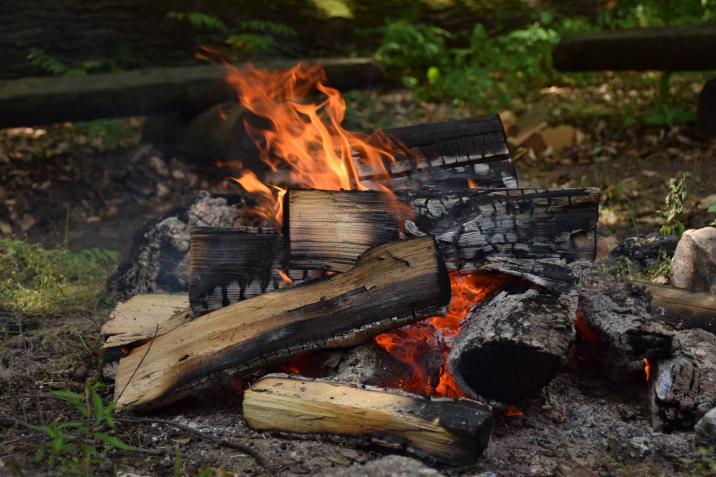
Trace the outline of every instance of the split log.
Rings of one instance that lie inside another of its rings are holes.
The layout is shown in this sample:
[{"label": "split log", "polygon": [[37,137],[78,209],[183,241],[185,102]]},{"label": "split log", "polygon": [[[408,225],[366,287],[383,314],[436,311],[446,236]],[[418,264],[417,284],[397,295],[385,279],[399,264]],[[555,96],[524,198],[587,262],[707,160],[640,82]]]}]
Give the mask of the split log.
[{"label": "split log", "polygon": [[653,382],[651,392],[651,404],[652,424],[659,430],[668,431],[682,429],[691,429],[701,416],[716,406],[716,336],[703,330],[695,329],[681,331],[676,334],[674,341],[675,352],[673,358],[656,363],[656,377]]},{"label": "split log", "polygon": [[177,388],[214,372],[233,367],[240,371],[247,370],[306,351],[320,348],[339,347],[364,341],[376,334],[444,311],[450,299],[450,284],[448,275],[434,239],[423,238],[391,243],[376,247],[363,254],[351,271],[333,276],[325,280],[280,290],[242,301],[200,317],[135,349],[120,361],[115,382],[115,399],[120,406],[143,406],[163,397],[167,400],[178,397]]},{"label": "split log", "polygon": [[651,297],[651,312],[661,321],[677,329],[690,329],[699,328],[716,334],[716,295],[702,292],[692,292],[671,287],[658,285],[646,282],[637,283],[645,288]]},{"label": "split log", "polygon": [[[226,68],[216,65],[156,68],[79,76],[36,78],[0,81],[0,128],[41,125],[65,121],[80,121],[110,117],[140,116],[172,112],[190,116],[201,112],[219,103],[235,100],[236,94],[225,81]],[[385,75],[380,66],[371,59],[352,58],[316,60],[325,68],[330,84],[339,89],[348,89],[373,84]],[[285,69],[293,65],[296,61],[273,61],[268,63],[257,62],[257,66],[272,69]]]},{"label": "split log", "polygon": [[450,369],[459,387],[469,396],[492,400],[505,404],[515,404],[541,389],[551,380],[567,361],[567,353],[575,338],[574,322],[577,304],[576,294],[565,294],[558,297],[531,289],[521,294],[511,294],[505,291],[473,308],[468,315],[448,357]]},{"label": "split log", "polygon": [[[564,259],[569,262],[579,259],[593,261],[595,254],[599,193],[596,188],[581,189],[548,190],[530,189],[468,190],[457,192],[443,192],[431,190],[404,191],[397,194],[400,201],[410,206],[414,216],[402,224],[407,237],[433,235],[437,238],[450,270],[477,268],[490,256],[537,259],[549,258]],[[288,190],[284,204],[284,235],[287,245],[287,259],[292,267],[310,269],[347,270],[362,250],[386,237],[398,235],[402,225],[394,218],[387,219],[397,208],[383,193],[367,191]]]},{"label": "split log", "polygon": [[124,302],[118,303],[101,329],[101,334],[104,340],[102,346],[106,350],[121,347],[128,347],[140,343],[167,332],[193,319],[192,315],[189,309],[189,302],[186,295],[178,294],[146,294],[135,296]]},{"label": "split log", "polygon": [[706,52],[716,51],[716,25],[702,25],[666,28],[640,29],[591,33],[583,34],[564,39],[553,51],[553,62],[556,69],[564,71],[634,70],[662,70],[666,71],[691,70],[707,70],[716,68],[716,57]]},{"label": "split log", "polygon": [[481,455],[489,442],[492,425],[492,416],[489,408],[474,401],[430,398],[368,386],[359,387],[283,375],[269,375],[260,380],[244,393],[243,414],[249,427],[257,430],[302,433],[327,433],[355,437],[367,437],[373,442],[393,449],[403,447],[421,457],[457,465],[470,465]]},{"label": "split log", "polygon": [[[390,186],[392,190],[409,190],[419,188],[424,185],[434,186],[439,184],[451,188],[467,188],[470,180],[475,187],[488,188],[516,188],[518,184],[516,171],[512,163],[503,124],[499,116],[495,116],[429,124],[423,124],[400,128],[388,129],[382,132],[396,152],[395,161],[386,163],[386,168],[390,174]],[[362,169],[358,160],[358,176],[365,183],[377,179],[386,179],[376,175],[369,170]]]}]

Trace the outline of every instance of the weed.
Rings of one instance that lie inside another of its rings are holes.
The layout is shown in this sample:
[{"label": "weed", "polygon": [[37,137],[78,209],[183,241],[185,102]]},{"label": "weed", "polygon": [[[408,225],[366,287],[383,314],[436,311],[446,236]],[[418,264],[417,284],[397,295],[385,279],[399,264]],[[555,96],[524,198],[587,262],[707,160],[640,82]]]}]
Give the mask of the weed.
[{"label": "weed", "polygon": [[116,71],[121,69],[120,65],[114,60],[89,60],[74,64],[69,64],[52,55],[41,49],[33,48],[28,53],[27,58],[31,64],[42,69],[55,76],[83,76],[90,73],[112,71]]},{"label": "weed", "polygon": [[106,295],[105,288],[106,279],[119,261],[120,256],[117,252],[97,249],[86,249],[75,253],[64,248],[45,249],[38,245],[32,245],[20,240],[8,238],[0,238],[0,309],[31,314],[38,314],[87,311],[95,308]]},{"label": "weed", "polygon": [[665,198],[664,208],[658,211],[660,215],[664,218],[664,223],[659,231],[664,235],[682,235],[685,229],[683,222],[684,203],[687,195],[687,180],[690,175],[688,172],[681,172],[667,181],[668,192]]}]

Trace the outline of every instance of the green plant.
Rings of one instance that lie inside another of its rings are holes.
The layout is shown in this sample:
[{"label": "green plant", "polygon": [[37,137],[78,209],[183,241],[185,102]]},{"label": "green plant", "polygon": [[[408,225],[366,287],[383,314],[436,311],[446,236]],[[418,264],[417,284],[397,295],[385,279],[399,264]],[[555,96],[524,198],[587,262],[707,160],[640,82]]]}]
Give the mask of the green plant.
[{"label": "green plant", "polygon": [[50,249],[45,249],[38,245],[32,245],[20,240],[8,238],[0,238],[0,309],[32,314],[54,313],[92,310],[106,296],[105,285],[107,279],[120,259],[118,252],[95,249],[87,249],[77,252],[73,252],[61,247]]},{"label": "green plant", "polygon": [[41,49],[34,48],[29,51],[27,57],[30,63],[56,76],[82,76],[93,72],[106,71],[116,71],[120,68],[116,61],[108,60],[89,60],[74,64],[68,64],[53,56]]},{"label": "green plant", "polygon": [[61,390],[51,391],[52,395],[65,401],[77,415],[78,419],[71,419],[62,415],[49,425],[34,425],[32,428],[46,435],[48,439],[40,445],[35,455],[35,460],[47,462],[48,467],[69,475],[93,475],[92,468],[105,462],[105,453],[112,450],[137,451],[142,450],[126,443],[113,434],[114,424],[113,416],[116,406],[114,402],[105,403],[99,393],[104,385],[87,381],[83,393]]},{"label": "green plant", "polygon": [[187,22],[193,26],[194,28],[215,31],[226,31],[227,28],[224,22],[220,19],[211,15],[199,12],[186,12],[170,11],[166,14],[167,18],[183,22]]},{"label": "green plant", "polygon": [[[716,204],[712,204],[707,210],[707,212],[714,214],[716,214]],[[714,218],[714,219],[709,225],[712,227],[716,227],[716,218]]]},{"label": "green plant", "polygon": [[664,235],[672,235],[670,234],[682,235],[685,229],[683,222],[684,203],[687,195],[687,180],[690,174],[682,171],[673,178],[668,179],[667,184],[668,192],[665,198],[664,207],[657,212],[664,218],[664,223],[661,228],[660,232]]},{"label": "green plant", "polygon": [[81,128],[84,129],[89,138],[98,140],[103,148],[112,149],[118,146],[123,140],[131,138],[135,135],[135,131],[126,122],[119,119],[97,119],[77,125]]}]

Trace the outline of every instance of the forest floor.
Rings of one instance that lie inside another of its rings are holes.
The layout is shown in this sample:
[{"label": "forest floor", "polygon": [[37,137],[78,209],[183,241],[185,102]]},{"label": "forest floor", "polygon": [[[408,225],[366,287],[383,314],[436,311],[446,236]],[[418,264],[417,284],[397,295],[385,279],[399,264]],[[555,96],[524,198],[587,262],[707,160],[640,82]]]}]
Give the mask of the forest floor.
[{"label": "forest floor", "polygon": [[[74,250],[95,247],[117,250],[127,256],[134,231],[147,221],[187,202],[200,189],[225,192],[224,178],[212,163],[188,165],[139,141],[140,120],[121,120],[121,135],[106,131],[95,135],[90,126],[66,125],[0,131],[0,233],[17,235],[48,246],[64,244]],[[657,231],[662,220],[657,212],[667,192],[666,181],[681,171],[690,173],[684,221],[687,228],[705,226],[714,219],[705,209],[716,201],[716,140],[702,141],[686,125],[667,128],[638,125],[625,126],[602,116],[586,117],[555,113],[568,91],[555,90],[523,113],[502,112],[505,122],[513,126],[512,140],[543,120],[550,126],[568,125],[553,137],[528,137],[512,151],[522,186],[551,187],[594,186],[602,190],[599,233],[604,244],[613,244],[631,233]],[[609,382],[588,373],[570,372],[562,374],[543,393],[524,404],[525,417],[498,419],[491,449],[477,465],[466,469],[439,468],[445,475],[493,472],[502,475],[713,475],[713,456],[702,455],[689,434],[662,435],[651,431],[644,397],[646,386],[636,382],[618,392],[617,406],[594,390]],[[49,390],[61,389],[82,393],[86,383],[100,378],[99,327],[110,311],[102,307],[93,313],[28,316],[0,313],[0,475],[20,467],[29,475],[54,475],[46,459],[33,460],[33,456],[47,436],[27,426],[54,424],[76,414],[67,401],[48,395]],[[239,396],[228,391],[213,395],[199,406],[185,403],[151,416],[177,420],[216,438],[247,443],[272,464],[271,473],[332,475],[344,467],[371,461],[383,455],[370,448],[347,446],[334,442],[267,437],[248,430],[240,417]],[[116,435],[146,451],[133,452],[116,451],[99,455],[94,467],[99,474],[130,472],[139,475],[228,475],[266,472],[243,452],[204,440],[189,432],[156,423],[117,423]],[[348,127],[369,129],[471,116],[467,110],[417,101],[409,91],[351,93]],[[621,424],[615,434],[598,421],[606,414]],[[557,403],[551,395],[557,395],[571,404]],[[559,432],[563,441],[549,436]],[[71,459],[55,466],[73,464]]]}]

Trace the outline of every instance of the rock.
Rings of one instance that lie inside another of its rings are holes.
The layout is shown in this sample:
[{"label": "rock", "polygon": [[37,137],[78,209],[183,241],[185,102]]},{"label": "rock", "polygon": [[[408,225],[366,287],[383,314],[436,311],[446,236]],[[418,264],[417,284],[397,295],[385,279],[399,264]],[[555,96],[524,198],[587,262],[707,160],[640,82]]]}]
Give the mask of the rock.
[{"label": "rock", "polygon": [[417,460],[402,456],[387,456],[362,464],[358,463],[343,469],[333,469],[319,474],[319,477],[441,477],[443,474],[434,469],[429,467]]},{"label": "rock", "polygon": [[109,279],[108,288],[117,293],[121,300],[139,293],[165,292],[169,293],[184,292],[188,290],[188,266],[190,239],[190,227],[197,226],[228,227],[257,226],[268,226],[257,222],[254,215],[248,210],[255,205],[251,200],[237,195],[211,196],[208,192],[200,191],[194,201],[186,207],[180,207],[149,223],[135,233],[133,247],[128,258],[119,266],[118,271]]},{"label": "rock", "polygon": [[409,376],[411,372],[410,367],[399,362],[373,341],[344,350],[340,363],[330,379],[342,383],[365,384],[383,387],[388,386],[396,381],[399,376]]},{"label": "rock", "polygon": [[618,269],[625,266],[634,273],[640,273],[647,269],[652,269],[658,267],[661,261],[666,258],[672,257],[680,239],[676,235],[664,236],[658,233],[652,233],[647,235],[637,235],[627,238],[611,250],[603,263],[608,268],[614,268]]},{"label": "rock", "polygon": [[700,229],[691,229],[684,232],[676,248],[672,261],[672,274],[671,278],[673,286],[695,292],[703,292],[716,293],[716,227],[705,227]]},{"label": "rock", "polygon": [[704,445],[716,447],[716,407],[707,412],[695,425],[695,430],[698,442]]}]

